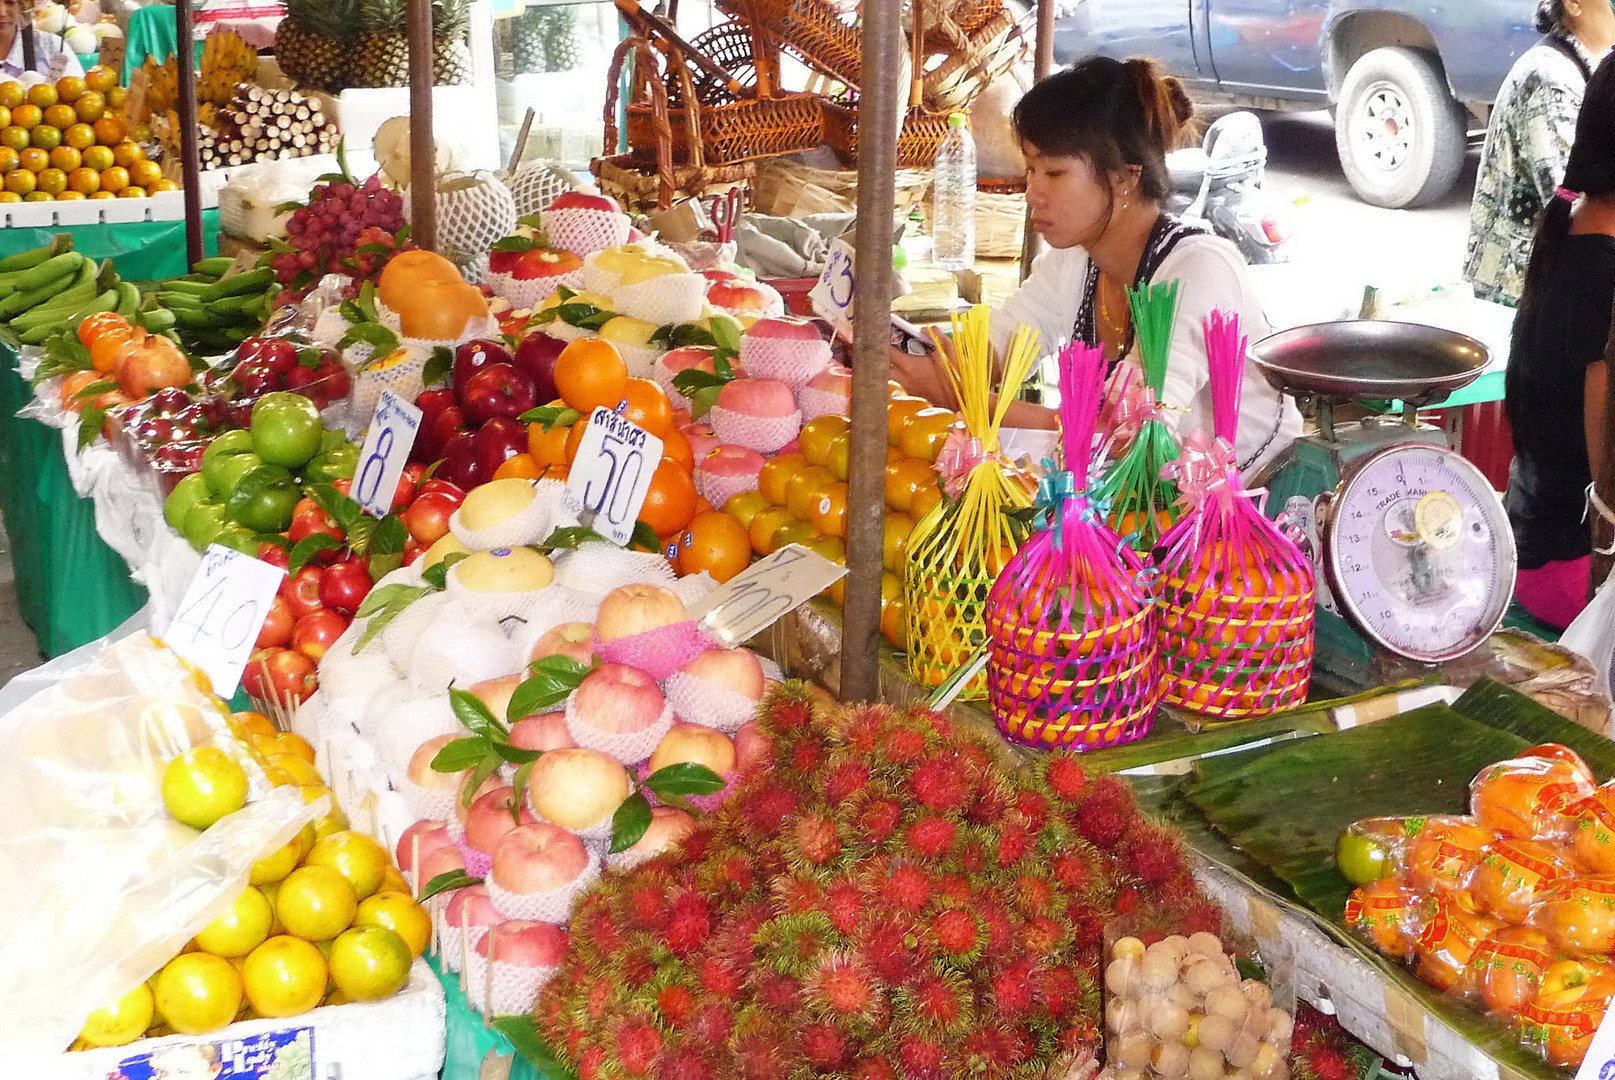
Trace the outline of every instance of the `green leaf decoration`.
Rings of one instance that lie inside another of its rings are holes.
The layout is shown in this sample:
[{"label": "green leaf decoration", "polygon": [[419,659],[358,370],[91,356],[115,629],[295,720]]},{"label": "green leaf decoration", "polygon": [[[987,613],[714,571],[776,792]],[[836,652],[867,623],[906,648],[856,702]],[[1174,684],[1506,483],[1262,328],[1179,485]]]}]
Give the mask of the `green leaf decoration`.
[{"label": "green leaf decoration", "polygon": [[469,557],[467,553],[456,552],[446,555],[443,559],[422,571],[422,579],[434,589],[441,591],[446,587],[446,575],[449,569],[463,559]]},{"label": "green leaf decoration", "polygon": [[542,326],[557,320],[559,316],[559,307],[550,307],[535,312],[529,319],[527,325],[534,328]]},{"label": "green leaf decoration", "polygon": [[661,542],[651,527],[643,521],[636,521],[635,525],[630,537],[630,549],[661,553]]},{"label": "green leaf decoration", "polygon": [[317,533],[306,537],[293,546],[288,555],[288,575],[294,575],[322,551],[341,549],[343,543],[328,535],[321,533]]},{"label": "green leaf decoration", "polygon": [[367,321],[355,322],[338,342],[337,346],[340,351],[357,342],[364,342],[374,346],[376,358],[384,358],[398,349],[400,342],[398,336],[380,323]]},{"label": "green leaf decoration", "polygon": [[422,903],[431,898],[444,892],[482,883],[483,879],[472,877],[462,869],[448,871],[433,878],[426,884],[417,900]]},{"label": "green leaf decoration", "polygon": [[676,796],[710,794],[723,790],[727,785],[721,777],[706,766],[691,762],[683,762],[663,767],[644,780],[644,785],[661,798]]},{"label": "green leaf decoration", "polygon": [[477,791],[490,776],[502,766],[502,760],[496,753],[490,753],[473,767],[460,797],[462,806],[469,807],[474,800]]},{"label": "green leaf decoration", "polygon": [[524,763],[516,770],[512,783],[513,790],[512,794],[511,811],[513,819],[518,825],[522,823],[522,811],[525,805],[527,788],[534,762],[529,761]]},{"label": "green leaf decoration", "polygon": [[355,655],[365,647],[400,614],[421,597],[433,591],[426,587],[395,584],[372,590],[361,604],[356,616],[370,619],[353,649]]},{"label": "green leaf decoration", "polygon": [[494,751],[499,754],[504,761],[519,765],[524,765],[535,761],[542,756],[543,751],[537,750],[530,750],[514,746],[507,742],[498,742],[494,744]]},{"label": "green leaf decoration", "polygon": [[308,495],[346,531],[351,530],[355,524],[364,521],[367,516],[357,501],[343,494],[330,484],[315,484],[308,487]]},{"label": "green leaf decoration", "polygon": [[665,349],[672,348],[673,336],[677,324],[668,323],[661,326],[650,336],[647,343]]},{"label": "green leaf decoration", "polygon": [[423,369],[422,379],[425,386],[430,387],[448,382],[451,378],[454,360],[453,352],[445,346],[436,346]]},{"label": "green leaf decoration", "polygon": [[615,854],[626,850],[638,842],[648,829],[652,819],[651,809],[643,794],[635,793],[621,803],[613,815],[611,853]]},{"label": "green leaf decoration", "polygon": [[1179,283],[1174,280],[1129,290],[1127,295],[1146,383],[1159,399],[1170,354],[1172,331],[1178,303]]},{"label": "green leaf decoration", "polygon": [[370,556],[402,554],[408,539],[408,532],[400,517],[395,514],[388,514],[377,522],[369,543]]},{"label": "green leaf decoration", "polygon": [[101,434],[108,411],[104,406],[88,405],[80,413],[78,447],[81,450],[91,445]]},{"label": "green leaf decoration", "polygon": [[557,528],[540,546],[550,551],[567,550],[574,550],[586,543],[609,542],[606,538],[594,530],[583,526]]},{"label": "green leaf decoration", "polygon": [[74,395],[73,400],[82,400],[92,398],[119,388],[115,381],[107,380],[99,380],[87,385]]},{"label": "green leaf decoration", "polygon": [[451,706],[456,716],[466,728],[489,739],[502,738],[509,733],[505,727],[493,714],[481,699],[467,691],[451,687],[449,693]]},{"label": "green leaf decoration", "polygon": [[491,252],[502,253],[524,253],[532,250],[538,246],[532,238],[519,235],[512,235],[496,241],[491,248]]},{"label": "green leaf decoration", "polygon": [[458,773],[477,765],[494,751],[494,744],[487,738],[479,736],[456,739],[441,748],[430,763],[435,771],[447,773]]},{"label": "green leaf decoration", "polygon": [[513,724],[524,718],[549,708],[563,701],[575,690],[590,667],[568,657],[545,657],[531,665],[532,675],[517,686],[511,697],[506,714],[507,721]]},{"label": "green leaf decoration", "polygon": [[539,423],[546,432],[557,426],[570,426],[584,417],[582,412],[569,406],[545,405],[528,410],[516,418],[522,423]]},{"label": "green leaf decoration", "polygon": [[694,346],[716,347],[717,343],[711,332],[695,323],[682,323],[675,326],[672,330],[670,338],[670,347]]},{"label": "green leaf decoration", "polygon": [[738,324],[729,319],[715,317],[710,320],[711,334],[717,347],[727,353],[738,355],[740,349],[741,339]]},{"label": "green leaf decoration", "polygon": [[536,1025],[531,1015],[524,1014],[494,1018],[489,1024],[507,1039],[518,1054],[534,1067],[536,1074],[546,1080],[577,1080],[576,1074],[562,1064],[550,1050],[536,1030]]},{"label": "green leaf decoration", "polygon": [[243,509],[250,503],[266,492],[276,488],[296,488],[290,471],[279,465],[263,464],[252,469],[241,477],[226,502],[226,514],[233,520],[238,520]]}]

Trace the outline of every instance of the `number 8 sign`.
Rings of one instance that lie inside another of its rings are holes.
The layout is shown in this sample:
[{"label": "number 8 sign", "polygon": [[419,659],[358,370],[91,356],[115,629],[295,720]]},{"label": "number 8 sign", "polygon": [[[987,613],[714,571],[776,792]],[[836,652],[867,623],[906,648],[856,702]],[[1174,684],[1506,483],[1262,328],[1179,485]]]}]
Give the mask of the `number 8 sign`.
[{"label": "number 8 sign", "polygon": [[352,496],[366,512],[379,519],[390,512],[394,495],[419,429],[423,414],[419,408],[387,390],[382,390],[361,452],[351,492]]}]

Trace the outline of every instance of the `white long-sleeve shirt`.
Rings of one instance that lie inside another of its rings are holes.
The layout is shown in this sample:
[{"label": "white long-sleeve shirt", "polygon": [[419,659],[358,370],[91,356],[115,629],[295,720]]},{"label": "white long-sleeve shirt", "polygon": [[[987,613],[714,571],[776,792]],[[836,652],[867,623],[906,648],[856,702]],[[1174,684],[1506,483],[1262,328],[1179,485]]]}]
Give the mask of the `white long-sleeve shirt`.
[{"label": "white long-sleeve shirt", "polygon": [[[1162,260],[1150,283],[1179,281],[1178,303],[1162,396],[1165,420],[1181,441],[1191,430],[1213,431],[1213,415],[1202,323],[1214,308],[1239,316],[1241,332],[1252,342],[1270,332],[1238,248],[1222,238],[1202,234],[1183,237]],[[1019,323],[1038,329],[1041,352],[1050,353],[1070,338],[1083,302],[1090,260],[1084,248],[1050,249],[1034,261],[1032,274],[992,316],[992,343],[1002,353]],[[1302,431],[1302,419],[1294,401],[1273,389],[1253,363],[1247,359],[1235,451],[1244,476],[1248,478],[1290,444]],[[1138,364],[1136,343],[1125,361]]]}]

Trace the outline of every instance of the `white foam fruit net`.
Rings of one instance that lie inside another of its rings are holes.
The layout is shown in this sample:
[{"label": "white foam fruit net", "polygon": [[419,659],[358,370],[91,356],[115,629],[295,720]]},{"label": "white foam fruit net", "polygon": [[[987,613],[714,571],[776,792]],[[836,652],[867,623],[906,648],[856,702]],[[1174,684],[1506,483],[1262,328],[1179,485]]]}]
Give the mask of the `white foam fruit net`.
[{"label": "white foam fruit net", "polygon": [[490,963],[473,949],[467,958],[466,977],[466,997],[471,1006],[495,1016],[522,1014],[530,1012],[544,986],[559,971],[559,967],[533,967],[498,961]]},{"label": "white foam fruit net", "polygon": [[562,286],[578,292],[583,288],[581,271],[572,271],[564,274],[528,279],[517,278],[507,273],[490,273],[489,284],[496,295],[504,298],[510,303],[513,310],[535,310]]},{"label": "white foam fruit net", "polygon": [[796,397],[804,423],[820,416],[831,415],[850,417],[850,401],[847,397],[828,391],[805,386],[797,390]]},{"label": "white foam fruit net", "polygon": [[381,648],[397,672],[407,671],[415,647],[423,633],[434,623],[441,609],[449,600],[444,594],[435,592],[422,596],[409,605],[382,629],[378,639],[365,646],[365,652]]},{"label": "white foam fruit net", "polygon": [[465,686],[513,672],[521,669],[524,658],[519,655],[517,646],[498,624],[479,622],[460,605],[450,600],[438,610],[438,617],[417,643],[406,671],[412,683],[420,687],[447,687],[450,683]]},{"label": "white foam fruit net", "polygon": [[802,414],[798,411],[780,417],[759,417],[716,406],[708,414],[707,418],[717,436],[725,443],[732,443],[767,454],[776,452],[798,436],[802,425]]},{"label": "white foam fruit net", "polygon": [[[517,226],[518,211],[512,192],[491,172],[479,172],[468,174],[450,175],[439,180],[436,193],[438,251],[464,270],[479,256],[485,256],[495,242],[513,233]],[[406,188],[405,198],[407,215],[409,196]]]},{"label": "white foam fruit net", "polygon": [[815,340],[756,336],[749,333],[741,338],[740,363],[752,377],[775,379],[786,383],[794,388],[803,386],[815,375],[826,369],[831,361],[830,345],[821,339]]},{"label": "white foam fruit net", "polygon": [[587,848],[588,861],[578,876],[570,882],[553,889],[536,892],[513,892],[502,887],[490,876],[485,884],[494,907],[508,918],[550,922],[564,925],[579,894],[591,886],[599,879],[601,871],[601,857],[593,850]]},{"label": "white foam fruit net", "polygon": [[421,743],[441,735],[457,735],[465,733],[463,726],[454,713],[446,690],[430,689],[421,691],[399,702],[393,710],[390,721],[379,732],[375,743],[382,758],[398,776],[405,772],[412,756]]},{"label": "white foam fruit net", "polygon": [[585,255],[628,242],[631,223],[628,214],[585,208],[565,208],[558,210],[545,210],[541,212],[541,221],[551,246]]},{"label": "white foam fruit net", "polygon": [[700,317],[708,279],[697,273],[669,274],[632,284],[618,284],[610,295],[619,313],[660,325],[691,321]]},{"label": "white foam fruit net", "polygon": [[567,172],[549,161],[537,160],[522,163],[515,171],[502,174],[500,178],[511,194],[520,218],[539,213],[546,208],[561,194],[576,188],[576,182]]},{"label": "white foam fruit net", "polygon": [[731,736],[746,722],[756,715],[757,703],[746,696],[702,678],[680,671],[669,676],[663,685],[664,692],[680,718],[687,722],[709,727]]},{"label": "white foam fruit net", "polygon": [[653,373],[656,360],[666,351],[654,346],[615,342],[614,343],[626,366],[631,377],[640,378],[650,378]]},{"label": "white foam fruit net", "polygon": [[670,586],[677,579],[673,569],[659,553],[629,551],[609,543],[595,542],[583,544],[575,551],[557,554],[555,565],[555,583],[580,592],[602,596],[623,585],[643,583]]},{"label": "white foam fruit net", "polygon": [[565,703],[565,716],[567,727],[575,742],[581,747],[607,754],[625,765],[630,765],[648,759],[671,727],[675,719],[673,707],[665,702],[663,711],[649,727],[641,731],[622,733],[606,731],[583,721],[575,709],[575,693]]},{"label": "white foam fruit net", "polygon": [[722,508],[733,495],[758,489],[760,469],[758,473],[742,474],[715,474],[704,471],[698,466],[694,478],[698,492],[713,507]]},{"label": "white foam fruit net", "polygon": [[480,551],[516,547],[543,542],[557,527],[577,525],[577,519],[565,507],[565,483],[553,479],[533,481],[534,497],[522,510],[498,523],[483,529],[472,529],[466,526],[460,509],[454,510],[449,519],[449,530],[472,551]]}]

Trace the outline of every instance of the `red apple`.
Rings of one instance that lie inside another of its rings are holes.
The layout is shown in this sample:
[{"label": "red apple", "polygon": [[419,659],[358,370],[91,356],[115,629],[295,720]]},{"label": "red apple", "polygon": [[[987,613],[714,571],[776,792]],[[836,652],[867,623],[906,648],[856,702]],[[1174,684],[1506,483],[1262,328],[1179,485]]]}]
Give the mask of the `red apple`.
[{"label": "red apple", "polygon": [[471,375],[460,395],[461,407],[465,415],[473,424],[481,425],[495,418],[514,419],[538,404],[537,388],[533,379],[515,367],[514,363],[495,363],[482,368]]},{"label": "red apple", "polygon": [[552,250],[543,248],[534,248],[520,255],[512,275],[519,280],[534,280],[557,277],[582,269],[582,259],[572,252]]},{"label": "red apple", "polygon": [[771,303],[771,298],[764,290],[753,284],[740,280],[730,282],[715,282],[708,288],[707,299],[714,306],[732,310],[761,312],[768,309]]},{"label": "red apple", "polygon": [[395,849],[396,861],[400,870],[407,873],[415,867],[417,853],[422,861],[432,852],[441,848],[454,846],[444,823],[428,819],[422,819],[413,823],[404,830]]},{"label": "red apple", "polygon": [[530,655],[530,661],[550,656],[565,656],[585,664],[589,663],[594,655],[592,643],[594,632],[593,624],[582,622],[561,623],[549,629],[536,642]]},{"label": "red apple", "polygon": [[624,857],[637,861],[655,856],[679,843],[694,829],[695,821],[686,811],[672,807],[658,806],[651,809],[652,820],[645,833],[637,842],[622,853]]},{"label": "red apple", "polygon": [[325,570],[320,582],[320,602],[324,607],[349,616],[354,614],[373,587],[367,559],[350,559],[331,564]]},{"label": "red apple", "polygon": [[445,911],[446,925],[456,928],[484,928],[504,921],[504,917],[494,906],[485,885],[477,884],[455,890],[451,895]]},{"label": "red apple", "polygon": [[511,697],[524,678],[523,674],[517,673],[486,680],[468,688],[468,692],[479,698],[497,718],[504,719]]},{"label": "red apple", "polygon": [[493,274],[512,274],[525,251],[500,251],[496,250],[490,252],[489,263],[489,272]]},{"label": "red apple", "polygon": [[489,366],[512,363],[512,356],[502,343],[485,339],[473,339],[456,348],[453,366],[451,387],[454,399],[464,409],[467,401],[466,392],[471,378]]},{"label": "red apple", "polygon": [[292,638],[296,620],[285,597],[277,594],[272,601],[271,608],[259,632],[255,645],[259,649],[288,645]]},{"label": "red apple", "polygon": [[531,715],[521,719],[511,726],[507,740],[509,744],[521,749],[543,751],[571,748],[577,746],[566,724],[564,714],[558,712]]},{"label": "red apple", "polygon": [[417,489],[417,498],[430,494],[440,494],[446,496],[456,507],[463,502],[466,494],[465,490],[450,482],[439,477],[434,476],[419,483]]},{"label": "red apple", "polygon": [[468,770],[459,777],[458,793],[455,802],[456,819],[463,825],[469,816],[470,807],[481,797],[509,786],[500,774],[494,773],[484,780],[469,800],[465,798],[466,791],[473,774]]},{"label": "red apple", "polygon": [[417,786],[428,790],[443,791],[458,790],[464,778],[463,772],[441,772],[432,768],[431,763],[442,748],[459,738],[466,737],[458,734],[446,734],[423,741],[412,754],[407,770],[408,779]]},{"label": "red apple", "polygon": [[699,272],[712,283],[743,280],[743,276],[735,272],[716,268],[709,268]]},{"label": "red apple", "polygon": [[250,337],[241,342],[236,349],[236,357],[239,362],[251,361],[261,363],[280,374],[287,374],[299,361],[298,349],[293,343],[283,338],[259,337]]},{"label": "red apple", "polygon": [[805,386],[810,389],[837,396],[845,399],[850,403],[852,387],[852,374],[850,369],[832,362],[831,366],[813,376]]},{"label": "red apple", "polygon": [[588,852],[579,838],[563,827],[545,822],[520,825],[505,832],[493,852],[491,880],[501,888],[513,893],[530,893],[545,892],[570,884],[584,872],[589,862]]},{"label": "red apple", "polygon": [[554,380],[555,361],[568,343],[536,330],[521,340],[515,352],[514,365],[532,379],[535,386],[537,399],[541,402],[551,402],[559,396]]},{"label": "red apple", "polygon": [[254,652],[243,675],[243,683],[250,695],[264,700],[289,701],[299,704],[311,695],[318,686],[315,662],[302,652],[285,648],[275,648]]},{"label": "red apple", "polygon": [[715,373],[714,353],[716,347],[709,346],[689,345],[670,350],[660,358],[660,363],[670,372],[675,374],[692,369]]},{"label": "red apple", "polygon": [[654,584],[636,583],[618,587],[604,597],[599,608],[596,625],[599,640],[605,642],[635,635],[687,620],[688,616],[682,601],[669,589]]},{"label": "red apple", "polygon": [[491,479],[491,474],[483,472],[478,465],[473,434],[462,430],[450,437],[442,448],[443,461],[440,467],[440,475],[468,491]]},{"label": "red apple", "polygon": [[527,436],[525,426],[512,419],[497,417],[487,421],[472,438],[478,470],[490,478],[505,460],[527,451]]},{"label": "red apple", "polygon": [[428,853],[423,854],[418,878],[419,886],[423,886],[442,874],[453,871],[463,872],[465,868],[464,859],[457,847],[451,846],[439,847]]},{"label": "red apple", "polygon": [[337,546],[322,551],[315,556],[322,563],[334,562],[347,538],[337,521],[310,499],[303,499],[294,509],[294,517],[287,531],[288,542],[293,547],[304,539],[317,534],[328,536],[337,541]]},{"label": "red apple", "polygon": [[721,445],[697,460],[697,471],[701,474],[714,477],[731,478],[747,477],[755,481],[767,460],[757,451],[735,445]]},{"label": "red apple", "polygon": [[345,631],[350,621],[348,617],[331,609],[322,609],[311,613],[296,621],[291,638],[291,647],[317,663],[321,661],[340,635]]},{"label": "red apple", "polygon": [[717,401],[718,407],[744,415],[767,418],[786,417],[798,411],[794,395],[787,384],[773,379],[745,378],[733,380],[720,389]]},{"label": "red apple", "polygon": [[779,338],[808,341],[822,341],[823,337],[811,321],[791,316],[774,316],[759,320],[746,330],[746,336],[760,338]]},{"label": "red apple", "polygon": [[428,492],[417,496],[408,508],[401,514],[401,518],[412,539],[423,547],[428,547],[449,532],[449,520],[459,503],[446,494],[439,492]]},{"label": "red apple", "polygon": [[764,692],[764,676],[761,664],[756,655],[744,647],[724,649],[708,649],[683,668],[684,673],[707,680],[754,701],[761,700]]},{"label": "red apple", "polygon": [[620,212],[616,202],[601,195],[575,191],[567,191],[559,195],[550,205],[549,210],[574,209],[588,209],[609,212]]},{"label": "red apple", "polygon": [[495,962],[535,968],[558,967],[564,962],[569,942],[568,932],[557,924],[528,920],[510,920],[492,926],[477,944],[476,951],[479,956],[490,958]]},{"label": "red apple", "polygon": [[545,819],[570,829],[585,829],[609,820],[630,793],[629,777],[622,765],[610,756],[594,750],[576,748],[547,751],[537,761],[530,776],[528,795],[534,810]]},{"label": "red apple", "polygon": [[599,731],[616,734],[631,734],[647,730],[657,723],[665,707],[665,698],[654,680],[643,671],[621,664],[604,664],[585,675],[573,696],[573,711],[578,721]]},{"label": "red apple", "polygon": [[736,760],[736,751],[733,742],[723,733],[705,726],[681,722],[673,725],[650,758],[648,769],[652,773],[670,765],[687,762],[704,765],[720,776],[733,771]]},{"label": "red apple", "polygon": [[755,720],[750,720],[743,723],[734,736],[736,767],[740,769],[746,769],[756,765],[766,765],[772,760],[773,748],[772,740],[761,728]]},{"label": "red apple", "polygon": [[[502,837],[516,827],[518,823],[513,815],[514,789],[507,784],[478,797],[472,804],[465,821],[465,843],[476,850],[492,854]],[[537,820],[525,804],[520,809],[521,823],[531,823]]]}]

